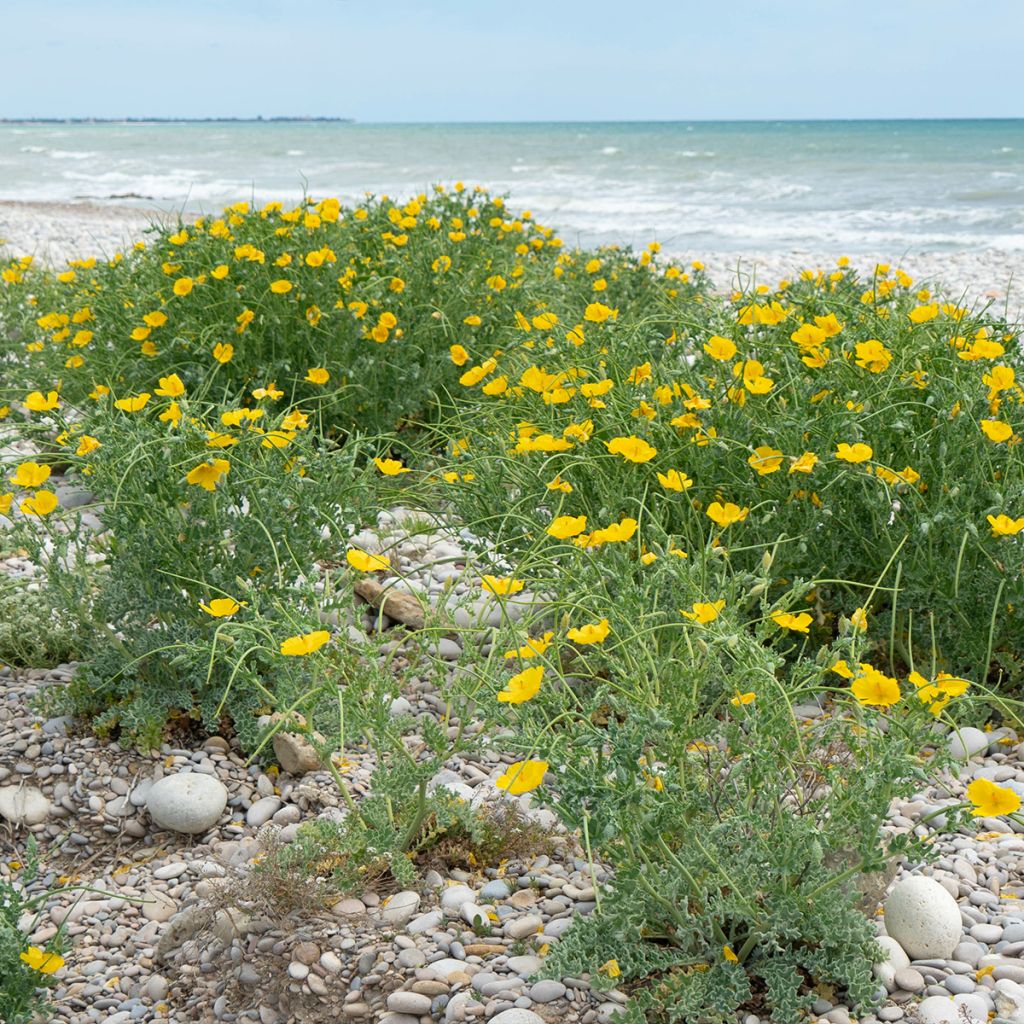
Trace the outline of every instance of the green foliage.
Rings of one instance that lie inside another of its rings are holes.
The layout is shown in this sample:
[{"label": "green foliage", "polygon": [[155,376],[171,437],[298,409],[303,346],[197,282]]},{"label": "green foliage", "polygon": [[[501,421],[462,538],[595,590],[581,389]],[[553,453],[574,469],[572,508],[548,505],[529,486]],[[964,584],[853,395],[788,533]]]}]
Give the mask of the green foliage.
[{"label": "green foliage", "polygon": [[52,972],[34,969],[22,956],[56,954],[57,960],[64,947],[62,929],[43,951],[29,946],[26,934],[21,931],[20,924],[24,915],[33,915],[41,901],[40,897],[28,898],[25,891],[38,875],[39,857],[34,837],[30,837],[26,849],[26,858],[17,881],[0,878],[0,1020],[7,1024],[29,1024],[37,1015],[53,1009],[45,997],[45,990],[53,985]]},{"label": "green foliage", "polygon": [[52,607],[52,596],[45,590],[29,591],[23,582],[0,582],[0,663],[18,667],[49,668],[82,658],[83,645],[78,623],[71,620],[64,607]]}]

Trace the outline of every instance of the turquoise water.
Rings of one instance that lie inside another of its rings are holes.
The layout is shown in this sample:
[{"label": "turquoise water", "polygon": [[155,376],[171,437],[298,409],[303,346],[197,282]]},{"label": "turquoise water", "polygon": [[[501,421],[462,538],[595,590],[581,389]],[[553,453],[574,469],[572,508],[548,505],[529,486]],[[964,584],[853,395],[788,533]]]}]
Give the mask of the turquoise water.
[{"label": "turquoise water", "polygon": [[458,179],[511,193],[514,203],[556,227],[567,241],[645,243],[652,239],[700,250],[902,252],[996,248],[1024,252],[1024,120],[979,121],[748,122],[524,124],[340,124],[0,125],[0,199],[68,201],[80,199],[207,211],[241,198],[298,198],[303,191],[352,199],[369,192],[405,195]]}]

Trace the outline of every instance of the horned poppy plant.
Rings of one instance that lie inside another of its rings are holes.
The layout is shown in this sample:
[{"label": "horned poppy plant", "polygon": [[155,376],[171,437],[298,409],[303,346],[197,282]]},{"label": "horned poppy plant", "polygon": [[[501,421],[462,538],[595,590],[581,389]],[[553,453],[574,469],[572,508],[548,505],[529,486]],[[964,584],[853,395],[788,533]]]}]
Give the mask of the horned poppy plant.
[{"label": "horned poppy plant", "polygon": [[812,621],[812,616],[805,612],[794,614],[781,611],[776,611],[771,614],[771,618],[780,628],[791,631],[807,634]]},{"label": "horned poppy plant", "polygon": [[230,463],[224,459],[215,459],[201,463],[188,472],[186,478],[187,484],[199,486],[211,492],[215,491],[217,482],[230,471]]},{"label": "horned poppy plant", "polygon": [[546,532],[553,537],[560,540],[569,539],[577,536],[585,531],[587,522],[587,515],[571,516],[557,516],[548,526]]},{"label": "horned poppy plant", "polygon": [[47,952],[38,947],[30,946],[19,957],[29,968],[42,974],[52,974],[61,969],[65,963],[64,958],[55,952]]},{"label": "horned poppy plant", "polygon": [[28,489],[34,489],[39,487],[48,480],[51,474],[51,467],[29,461],[19,465],[15,473],[9,479],[15,486]]}]

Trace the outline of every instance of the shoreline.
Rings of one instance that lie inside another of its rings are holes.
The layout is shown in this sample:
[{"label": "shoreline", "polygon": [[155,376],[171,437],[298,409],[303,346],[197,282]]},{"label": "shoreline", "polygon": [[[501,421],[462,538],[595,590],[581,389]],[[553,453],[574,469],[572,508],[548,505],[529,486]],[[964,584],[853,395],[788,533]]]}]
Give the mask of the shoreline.
[{"label": "shoreline", "polygon": [[[835,252],[824,253],[817,249],[685,250],[666,246],[664,254],[686,266],[694,260],[702,261],[711,280],[722,290],[754,281],[774,286],[806,267],[833,269],[839,256],[849,255],[850,266],[869,278],[877,262],[899,266],[922,284],[941,285],[947,297],[973,305],[991,304],[1004,308],[1008,322],[1024,323],[1024,251],[998,249],[939,251],[867,254]],[[55,266],[70,259],[112,255],[140,238],[150,226],[180,217],[179,213],[154,207],[87,201],[62,202],[0,199],[0,256],[34,255],[40,261]]]}]

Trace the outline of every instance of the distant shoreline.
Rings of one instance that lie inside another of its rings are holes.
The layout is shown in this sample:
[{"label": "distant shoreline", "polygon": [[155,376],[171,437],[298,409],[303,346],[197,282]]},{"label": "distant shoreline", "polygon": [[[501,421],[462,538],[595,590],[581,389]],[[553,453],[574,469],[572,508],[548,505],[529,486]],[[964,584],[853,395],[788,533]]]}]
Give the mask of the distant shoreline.
[{"label": "distant shoreline", "polygon": [[257,124],[274,123],[354,123],[354,119],[350,118],[319,116],[289,116],[267,117],[258,116],[249,118],[241,117],[217,117],[195,118],[149,117],[104,118],[98,117],[38,118],[0,118],[0,124],[9,125],[93,124],[137,124],[141,125],[158,124],[209,124],[232,123]]}]

